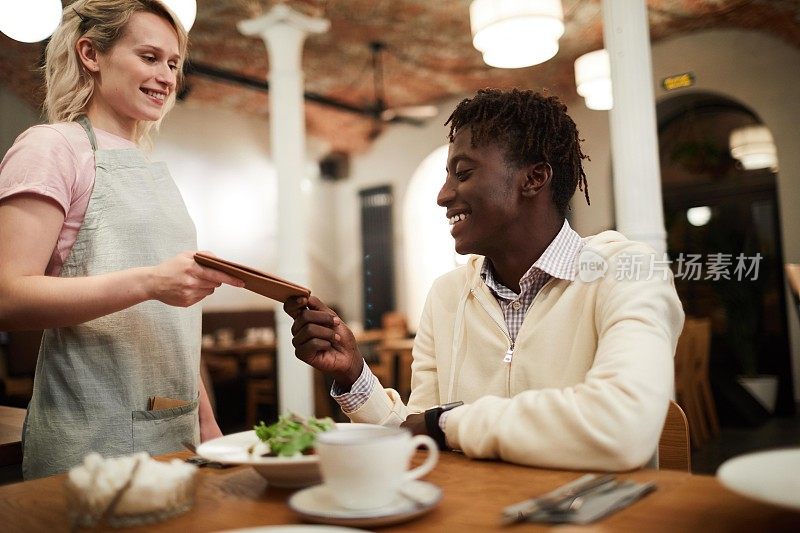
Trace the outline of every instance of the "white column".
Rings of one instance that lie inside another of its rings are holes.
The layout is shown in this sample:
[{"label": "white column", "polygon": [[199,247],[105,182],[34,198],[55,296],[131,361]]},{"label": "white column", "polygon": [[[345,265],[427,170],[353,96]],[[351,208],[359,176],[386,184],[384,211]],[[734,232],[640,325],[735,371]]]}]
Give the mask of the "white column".
[{"label": "white column", "polygon": [[664,227],[654,94],[652,82],[652,68],[646,0],[603,0],[603,21],[605,48],[609,51],[614,106],[610,113],[610,124],[616,223],[618,230],[630,239],[645,242],[654,248],[659,258],[666,250],[666,232]]},{"label": "white column", "polygon": [[[301,284],[307,284],[309,277],[307,242],[307,201],[301,190],[301,183],[306,174],[305,161],[305,131],[302,60],[302,49],[306,34],[326,32],[329,27],[329,21],[304,15],[293,10],[284,4],[277,4],[266,14],[254,19],[242,21],[238,24],[239,32],[249,36],[258,35],[264,40],[269,54],[270,110],[269,120],[272,157],[275,163],[278,177],[278,275]],[[280,307],[276,307],[279,405],[282,412],[290,411],[307,416],[314,414],[312,373],[310,367],[295,358],[291,337],[291,320]]]}]

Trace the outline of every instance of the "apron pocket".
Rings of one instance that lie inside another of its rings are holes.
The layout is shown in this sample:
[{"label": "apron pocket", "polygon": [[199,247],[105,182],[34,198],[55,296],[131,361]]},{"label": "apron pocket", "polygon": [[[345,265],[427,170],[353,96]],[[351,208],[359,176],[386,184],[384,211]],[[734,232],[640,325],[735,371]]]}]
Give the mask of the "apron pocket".
[{"label": "apron pocket", "polygon": [[132,411],[132,428],[133,452],[147,452],[153,455],[157,455],[179,451],[184,449],[183,442],[195,443],[199,441],[199,428],[198,413],[199,397],[189,404],[179,407],[150,411]]}]

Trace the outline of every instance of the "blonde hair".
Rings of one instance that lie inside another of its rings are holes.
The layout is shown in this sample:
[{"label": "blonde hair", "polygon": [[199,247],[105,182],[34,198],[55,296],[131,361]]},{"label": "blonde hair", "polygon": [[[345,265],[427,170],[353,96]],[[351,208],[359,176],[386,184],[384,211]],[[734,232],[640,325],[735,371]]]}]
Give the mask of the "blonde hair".
[{"label": "blonde hair", "polygon": [[154,121],[138,121],[135,130],[135,140],[139,145],[150,146],[150,131],[157,131],[163,118],[175,104],[175,95],[183,80],[182,65],[186,55],[188,40],[187,33],[177,17],[163,4],[156,0],[79,0],[64,8],[61,24],[52,36],[46,48],[44,69],[46,93],[44,104],[44,111],[50,123],[73,121],[85,111],[94,93],[95,84],[94,79],[85,69],[78,56],[76,45],[78,40],[84,36],[91,40],[95,48],[102,53],[107,53],[123,35],[130,18],[134,13],[143,12],[153,13],[168,21],[175,30],[178,38],[180,61],[176,86],[167,99],[161,119]]}]

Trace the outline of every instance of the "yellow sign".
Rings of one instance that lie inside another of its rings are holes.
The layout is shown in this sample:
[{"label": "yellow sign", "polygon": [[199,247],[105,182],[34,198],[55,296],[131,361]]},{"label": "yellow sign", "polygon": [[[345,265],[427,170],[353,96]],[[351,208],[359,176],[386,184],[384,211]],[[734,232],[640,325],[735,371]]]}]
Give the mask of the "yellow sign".
[{"label": "yellow sign", "polygon": [[662,81],[662,87],[668,91],[688,87],[694,85],[695,78],[693,73],[690,72],[664,78]]}]

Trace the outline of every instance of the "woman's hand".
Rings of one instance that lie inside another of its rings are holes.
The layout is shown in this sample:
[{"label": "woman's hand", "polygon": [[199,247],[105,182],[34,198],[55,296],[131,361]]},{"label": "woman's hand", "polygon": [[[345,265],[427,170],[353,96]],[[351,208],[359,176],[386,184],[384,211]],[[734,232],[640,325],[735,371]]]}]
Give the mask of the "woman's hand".
[{"label": "woman's hand", "polygon": [[348,390],[362,373],[364,361],[359,351],[353,334],[343,321],[328,307],[315,296],[289,298],[284,305],[284,309],[294,320],[292,331],[296,357],[318,370],[332,375],[339,386]]},{"label": "woman's hand", "polygon": [[244,287],[243,281],[222,272],[199,265],[194,260],[194,251],[185,251],[170,259],[151,268],[148,278],[147,289],[149,299],[155,299],[172,306],[185,307],[193,305],[212,293],[223,283],[238,287]]}]

